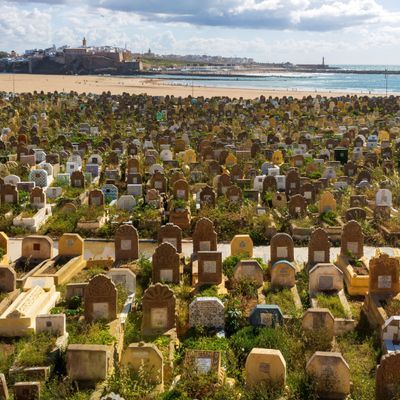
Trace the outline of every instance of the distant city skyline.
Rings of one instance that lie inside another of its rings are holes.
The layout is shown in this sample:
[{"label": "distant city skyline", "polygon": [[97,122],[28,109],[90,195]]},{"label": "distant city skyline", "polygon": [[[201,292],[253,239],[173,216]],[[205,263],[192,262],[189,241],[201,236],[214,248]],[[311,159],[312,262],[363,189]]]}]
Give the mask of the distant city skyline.
[{"label": "distant city skyline", "polygon": [[237,57],[248,57],[260,62],[320,63],[324,55],[326,64],[372,64],[389,65],[400,64],[400,0],[220,0],[69,0],[7,0],[0,3],[0,50],[23,52],[30,48],[43,48],[62,45],[79,46],[83,36],[87,38],[88,45],[105,45],[127,47],[134,52],[145,52],[150,48],[155,54],[204,54],[212,56]]}]

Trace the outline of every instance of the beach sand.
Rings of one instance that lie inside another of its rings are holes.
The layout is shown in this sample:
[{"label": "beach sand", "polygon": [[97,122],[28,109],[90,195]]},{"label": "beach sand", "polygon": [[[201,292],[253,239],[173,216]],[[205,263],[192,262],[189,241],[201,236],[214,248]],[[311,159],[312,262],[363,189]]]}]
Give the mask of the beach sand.
[{"label": "beach sand", "polygon": [[111,76],[80,76],[58,75],[14,74],[0,74],[0,91],[21,93],[22,92],[42,91],[46,92],[61,91],[66,92],[73,91],[99,94],[105,91],[109,91],[113,94],[121,94],[125,92],[132,94],[145,94],[155,96],[163,96],[170,95],[186,97],[190,95],[207,97],[222,96],[251,99],[259,97],[260,95],[276,97],[291,96],[297,98],[301,98],[304,96],[315,96],[318,94],[323,96],[332,97],[350,94],[360,94],[356,93],[324,92],[288,90],[260,89],[244,89],[177,85],[172,85],[165,80],[148,78],[142,78]]}]

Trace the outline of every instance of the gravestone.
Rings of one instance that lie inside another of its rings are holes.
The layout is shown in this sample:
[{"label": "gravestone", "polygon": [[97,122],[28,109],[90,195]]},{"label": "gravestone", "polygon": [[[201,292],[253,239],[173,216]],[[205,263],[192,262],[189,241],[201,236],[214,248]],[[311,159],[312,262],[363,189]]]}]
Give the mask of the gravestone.
[{"label": "gravestone", "polygon": [[400,291],[400,283],[399,279],[400,273],[400,263],[399,259],[392,257],[384,253],[382,253],[371,259],[369,265],[369,295],[379,295],[390,298],[396,296]]},{"label": "gravestone", "polygon": [[197,374],[201,375],[214,373],[217,378],[219,379],[221,372],[221,351],[193,350],[187,350],[185,356],[185,361],[184,363],[186,371],[196,371]]},{"label": "gravestone", "polygon": [[291,236],[285,233],[276,233],[272,238],[270,243],[271,253],[271,257],[270,262],[272,266],[276,261],[282,260],[286,260],[292,262],[294,261],[294,244],[293,240]]},{"label": "gravestone", "polygon": [[182,253],[182,229],[178,226],[172,223],[168,223],[159,229],[158,236],[158,243],[159,245],[163,243],[169,243],[175,247],[178,253]]},{"label": "gravestone", "polygon": [[97,164],[86,164],[86,168],[85,170],[86,172],[91,174],[92,178],[93,179],[94,179],[100,176],[100,166]]},{"label": "gravestone", "polygon": [[40,260],[44,260],[49,259],[53,257],[53,240],[46,236],[36,235],[31,235],[26,237],[22,241],[22,245],[21,256],[25,258],[31,258]]},{"label": "gravestone", "polygon": [[215,252],[217,249],[217,235],[215,231],[214,232],[214,227],[212,221],[207,218],[200,218],[196,224],[195,230],[193,234],[193,253],[196,254],[200,251],[210,251]]},{"label": "gravestone", "polygon": [[175,199],[182,199],[186,201],[190,200],[189,199],[189,186],[186,180],[180,179],[175,182],[173,186],[173,195]]},{"label": "gravestone", "polygon": [[15,290],[16,290],[16,273],[14,269],[10,266],[0,266],[0,292],[11,292]]},{"label": "gravestone", "polygon": [[159,172],[155,172],[152,176],[149,182],[150,188],[156,189],[159,193],[166,193],[167,191],[167,180],[164,174]]},{"label": "gravestone", "polygon": [[229,202],[232,203],[238,203],[242,201],[242,196],[243,198],[242,190],[237,186],[233,185],[229,187],[228,188],[225,195]]},{"label": "gravestone", "polygon": [[77,212],[77,208],[74,203],[69,202],[65,204],[64,205],[61,210],[62,213],[70,214],[75,213]]},{"label": "gravestone", "polygon": [[176,300],[173,291],[166,285],[158,283],[157,284],[149,286],[144,293],[142,301],[143,316],[142,323],[142,335],[148,335],[162,334],[175,327],[175,306]]},{"label": "gravestone", "polygon": [[[145,198],[146,203],[156,208],[160,208],[162,205],[162,198],[160,195],[158,190],[154,189],[151,189],[147,191]],[[141,184],[140,187],[142,187]]]},{"label": "gravestone", "polygon": [[233,277],[234,281],[238,281],[245,280],[253,282],[257,284],[257,287],[262,287],[264,279],[263,278],[264,272],[257,260],[242,260],[238,262],[233,271]]},{"label": "gravestone", "polygon": [[277,325],[283,325],[283,315],[278,305],[258,304],[252,311],[249,318],[250,324],[257,327],[274,327]]},{"label": "gravestone", "polygon": [[9,400],[9,393],[5,376],[3,373],[0,373],[0,399],[3,400]]},{"label": "gravestone", "polygon": [[265,177],[263,181],[262,191],[263,193],[270,192],[276,192],[278,188],[277,187],[277,182],[275,177],[271,175],[269,175]]},{"label": "gravestone", "polygon": [[307,203],[305,198],[300,194],[296,194],[296,195],[290,197],[290,199],[288,205],[289,215],[293,218],[297,218],[303,216],[306,212]]},{"label": "gravestone", "polygon": [[285,185],[285,192],[287,196],[292,196],[299,193],[301,184],[300,177],[299,173],[295,170],[289,170],[286,176]]},{"label": "gravestone", "polygon": [[35,186],[41,187],[43,188],[48,186],[48,174],[46,170],[40,169],[36,169],[30,171],[28,180],[31,181],[35,182]]},{"label": "gravestone", "polygon": [[104,197],[107,203],[109,203],[113,201],[118,199],[118,189],[115,185],[111,184],[105,184],[101,189],[104,195]]},{"label": "gravestone", "polygon": [[207,185],[200,191],[200,196],[199,194],[201,206],[202,205],[203,206],[208,205],[206,206],[214,207],[215,205],[215,201],[216,195],[214,191],[211,187]]},{"label": "gravestone", "polygon": [[360,224],[356,221],[353,220],[346,223],[343,228],[342,232],[341,241],[341,255],[346,256],[351,255],[357,258],[361,258],[364,254],[363,250],[364,242],[364,236]]},{"label": "gravestone", "polygon": [[131,294],[136,292],[136,276],[129,268],[125,268],[121,267],[122,268],[113,268],[109,270],[107,274],[111,279],[116,286],[119,285],[123,286],[127,291],[127,292]]},{"label": "gravestone", "polygon": [[127,184],[139,184],[141,185],[143,180],[142,177],[142,175],[137,173],[129,173],[127,176]]},{"label": "gravestone", "polygon": [[46,195],[42,188],[40,187],[34,187],[30,193],[30,202],[32,207],[39,208],[44,208],[46,205]]},{"label": "gravestone", "polygon": [[296,282],[296,269],[292,262],[284,260],[280,260],[271,265],[271,284],[272,288],[290,288],[294,286]]},{"label": "gravestone", "polygon": [[12,175],[5,176],[3,180],[4,180],[4,184],[8,184],[16,186],[18,186],[18,182],[19,184],[21,181],[20,177],[16,175],[10,174]]},{"label": "gravestone", "polygon": [[128,212],[133,210],[133,209],[136,205],[136,201],[133,195],[121,195],[117,201],[116,204],[116,209],[119,210],[123,210]]},{"label": "gravestone", "polygon": [[400,352],[396,351],[382,356],[376,372],[376,399],[394,399],[398,396],[399,392],[400,372]]},{"label": "gravestone", "polygon": [[68,283],[66,286],[66,290],[65,299],[69,299],[76,296],[79,297],[83,298],[85,289],[86,288],[88,284],[87,282],[82,282],[84,283]]},{"label": "gravestone", "polygon": [[332,193],[330,192],[324,192],[321,197],[318,204],[319,212],[321,214],[325,212],[331,211],[335,212],[336,210],[336,201]]},{"label": "gravestone", "polygon": [[316,384],[316,390],[319,396],[323,398],[340,398],[344,399],[350,392],[350,370],[349,366],[340,353],[334,352],[326,352],[316,351],[308,361],[306,367],[306,372],[313,377]]},{"label": "gravestone", "polygon": [[323,333],[324,337],[329,341],[333,340],[335,324],[335,320],[332,314],[329,309],[325,308],[310,308],[304,313],[302,321],[302,326],[303,330],[308,331],[315,331]]},{"label": "gravestone", "polygon": [[100,207],[104,206],[104,195],[102,190],[96,189],[94,189],[90,191],[88,197],[88,202],[89,206],[93,206]]},{"label": "gravestone", "polygon": [[156,249],[152,257],[152,279],[153,283],[162,282],[170,283],[179,284],[180,276],[180,258],[177,252],[175,247],[169,243],[161,243]]},{"label": "gravestone", "polygon": [[19,193],[16,186],[15,185],[7,184],[3,184],[0,188],[0,203],[3,204],[17,204],[19,201]]},{"label": "gravestone", "polygon": [[40,398],[40,382],[18,382],[14,384],[14,400],[39,400]]},{"label": "gravestone", "polygon": [[285,194],[286,193],[274,192],[272,196],[272,204],[273,208],[281,209],[286,207],[287,205],[287,198]]},{"label": "gravestone", "polygon": [[367,215],[366,211],[362,208],[357,207],[348,208],[345,214],[345,220],[348,221],[354,220],[359,221],[365,221]]},{"label": "gravestone", "polygon": [[247,357],[245,365],[246,375],[246,384],[251,387],[253,387],[263,383],[271,384],[275,387],[279,387],[283,388],[285,386],[286,378],[286,363],[280,351],[275,349],[253,348]]},{"label": "gravestone", "polygon": [[379,189],[376,194],[375,199],[376,206],[381,207],[392,207],[393,205],[392,198],[392,194],[390,190],[388,189]]},{"label": "gravestone", "polygon": [[73,171],[70,176],[71,186],[71,187],[80,188],[84,188],[85,186],[85,177],[82,171]]},{"label": "gravestone", "polygon": [[309,292],[311,295],[316,293],[327,292],[338,292],[343,289],[343,272],[333,264],[325,263],[317,263],[309,272]]},{"label": "gravestone", "polygon": [[235,235],[232,240],[230,244],[231,252],[231,256],[238,256],[242,255],[250,258],[253,257],[253,243],[249,235]]},{"label": "gravestone", "polygon": [[[141,197],[143,193],[143,188],[142,184],[127,184],[127,193],[128,195],[132,195],[135,197]],[[146,202],[149,203],[149,202],[146,198]]]},{"label": "gravestone", "polygon": [[85,289],[84,294],[84,311],[85,319],[89,322],[97,320],[104,320],[111,321],[115,319],[117,315],[117,290],[111,279],[105,275],[100,274],[91,279]]},{"label": "gravestone", "polygon": [[36,316],[36,333],[49,333],[53,335],[62,336],[66,334],[66,314],[47,314],[45,315],[40,315]]},{"label": "gravestone", "polygon": [[201,285],[208,284],[219,285],[222,281],[222,253],[215,251],[200,251],[197,253],[198,259],[198,284]]},{"label": "gravestone", "polygon": [[312,232],[308,248],[308,263],[310,267],[317,263],[329,263],[330,259],[330,244],[327,233],[321,228],[317,228]]},{"label": "gravestone", "polygon": [[100,381],[104,381],[111,372],[113,364],[113,351],[112,346],[91,344],[69,344],[67,349],[66,358],[66,367],[68,376],[71,380],[80,382],[93,384]]},{"label": "gravestone", "polygon": [[47,197],[47,198],[54,199],[55,199],[61,196],[62,194],[62,188],[60,187],[48,187],[45,192]]},{"label": "gravestone", "polygon": [[386,320],[382,327],[381,336],[383,343],[384,352],[391,353],[389,352],[400,351],[400,316],[394,315]]},{"label": "gravestone", "polygon": [[138,233],[135,227],[129,224],[122,224],[117,230],[115,236],[115,261],[129,261],[138,259],[139,255],[139,240]]},{"label": "gravestone", "polygon": [[202,327],[220,329],[224,328],[225,322],[225,310],[224,305],[221,300],[216,297],[197,297],[190,303],[189,308],[189,327]]},{"label": "gravestone", "polygon": [[121,361],[121,365],[130,369],[139,374],[144,369],[148,375],[146,375],[151,383],[160,384],[162,385],[164,380],[164,363],[163,356],[159,349],[152,343],[147,343],[142,342],[138,343],[132,343],[122,352]]},{"label": "gravestone", "polygon": [[6,262],[5,258],[9,257],[8,256],[9,246],[9,241],[8,237],[4,232],[0,232],[0,249],[2,250],[3,254],[3,260],[0,259],[0,262]]}]

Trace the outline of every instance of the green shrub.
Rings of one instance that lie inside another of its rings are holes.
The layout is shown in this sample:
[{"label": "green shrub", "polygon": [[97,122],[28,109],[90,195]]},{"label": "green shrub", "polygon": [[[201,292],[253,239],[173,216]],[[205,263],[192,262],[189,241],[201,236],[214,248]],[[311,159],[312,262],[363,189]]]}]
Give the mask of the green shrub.
[{"label": "green shrub", "polygon": [[40,395],[40,400],[53,400],[57,399],[72,400],[89,400],[92,394],[88,391],[76,391],[76,386],[69,379],[57,380],[59,379],[54,379],[47,382],[44,387],[42,387]]},{"label": "green shrub", "polygon": [[126,348],[129,344],[141,341],[142,340],[141,331],[141,324],[142,316],[141,312],[136,311],[129,313],[125,323],[124,332],[124,345]]},{"label": "green shrub", "polygon": [[242,279],[237,281],[233,281],[232,289],[231,291],[233,296],[243,296],[247,298],[257,298],[258,285],[256,281],[246,278],[247,279]]},{"label": "green shrub", "polygon": [[336,213],[330,210],[331,211],[326,211],[321,214],[320,217],[323,222],[330,226],[335,226],[339,223],[337,221],[337,217],[338,217]]},{"label": "green shrub", "polygon": [[82,298],[79,296],[73,296],[65,300],[65,304],[68,309],[75,310],[81,307],[82,305]]},{"label": "green shrub", "polygon": [[283,388],[272,384],[268,382],[262,382],[251,387],[247,385],[243,390],[241,399],[246,400],[277,400],[281,399],[283,394],[284,390]]},{"label": "green shrub", "polygon": [[140,368],[138,372],[134,372],[133,370],[126,368],[117,368],[114,372],[108,379],[103,394],[105,395],[112,392],[118,394],[125,399],[138,400],[145,400],[156,399],[156,394],[152,393],[156,386],[152,381],[154,378],[153,372],[145,370],[144,368]]},{"label": "green shrub", "polygon": [[233,276],[233,271],[235,267],[238,263],[240,261],[245,257],[243,256],[238,256],[232,255],[225,258],[222,264],[223,274],[230,280]]},{"label": "green shrub", "polygon": [[289,369],[295,369],[300,363],[302,366],[304,359],[304,353],[302,337],[299,335],[300,327],[294,326],[293,331],[298,333],[292,333],[288,327],[278,327],[270,328],[266,327],[258,328],[247,326],[235,333],[230,339],[231,346],[237,358],[239,366],[244,366],[245,361],[252,348],[256,347],[280,350],[286,362]]},{"label": "green shrub", "polygon": [[42,333],[29,336],[23,339],[17,344],[16,354],[16,365],[25,367],[42,366],[48,365],[49,361],[48,357],[51,350],[53,350],[55,343],[55,338],[47,334]]},{"label": "green shrub", "polygon": [[109,333],[109,328],[106,323],[102,321],[98,321],[91,323],[87,323],[74,320],[75,321],[68,321],[67,326],[67,330],[69,334],[69,344],[89,344],[110,345],[114,343],[117,339]]},{"label": "green shrub", "polygon": [[241,302],[238,298],[230,297],[225,301],[225,330],[227,335],[229,336],[233,334],[247,324],[247,320],[243,312]]},{"label": "green shrub", "polygon": [[152,275],[152,264],[149,258],[141,254],[139,259],[138,261],[139,271],[137,275],[137,280],[139,284],[143,291],[148,287],[151,281]]}]

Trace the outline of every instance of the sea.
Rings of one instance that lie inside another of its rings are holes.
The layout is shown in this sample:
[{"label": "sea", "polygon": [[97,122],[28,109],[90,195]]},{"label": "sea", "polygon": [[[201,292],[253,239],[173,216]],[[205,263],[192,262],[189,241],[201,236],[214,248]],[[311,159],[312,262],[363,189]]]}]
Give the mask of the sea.
[{"label": "sea", "polygon": [[291,92],[296,91],[356,93],[369,94],[400,94],[400,74],[390,74],[390,71],[400,71],[400,65],[330,65],[344,71],[377,71],[373,73],[363,74],[347,72],[335,73],[336,72],[322,73],[283,72],[255,73],[244,73],[240,71],[230,72],[247,76],[234,77],[226,76],[204,76],[192,71],[187,73],[187,75],[153,75],[152,78],[163,79],[167,80],[169,84],[177,85],[234,88],[241,88],[281,90]]}]

